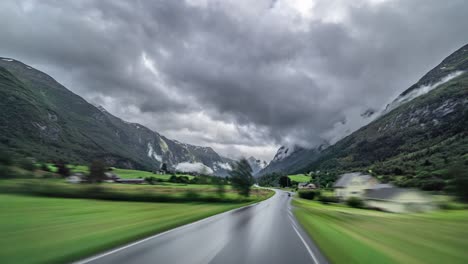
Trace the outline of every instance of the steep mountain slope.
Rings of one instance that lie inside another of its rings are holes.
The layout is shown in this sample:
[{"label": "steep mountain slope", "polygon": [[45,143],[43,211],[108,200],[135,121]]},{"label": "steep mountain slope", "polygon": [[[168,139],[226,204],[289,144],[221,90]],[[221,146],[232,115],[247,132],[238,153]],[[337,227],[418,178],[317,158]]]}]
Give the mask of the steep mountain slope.
[{"label": "steep mountain slope", "polygon": [[257,173],[257,176],[261,176],[272,173],[276,172],[281,173],[286,173],[297,170],[302,168],[317,158],[318,158],[322,150],[329,146],[327,144],[323,144],[313,148],[309,149],[298,146],[286,147],[284,146],[280,147],[272,161],[263,169]]},{"label": "steep mountain slope", "polygon": [[252,173],[254,176],[260,171],[266,167],[268,165],[266,161],[260,160],[255,158],[255,157],[252,156],[247,159],[247,160],[252,169]]},{"label": "steep mountain slope", "polygon": [[35,157],[43,161],[62,159],[72,163],[86,163],[96,158],[104,159],[109,165],[128,168],[151,169],[158,169],[163,162],[174,168],[180,162],[197,162],[205,164],[211,168],[219,175],[227,175],[225,160],[210,148],[195,146],[169,139],[139,124],[126,122],[110,114],[101,107],[95,107],[57,82],[51,77],[44,73],[13,59],[0,58],[0,104],[2,110],[0,114],[0,145],[8,148],[16,152]]},{"label": "steep mountain slope", "polygon": [[468,158],[468,141],[467,137],[468,125],[468,44],[452,54],[403,93],[393,102],[388,106],[386,111],[374,121],[322,151],[318,156],[305,152],[311,161],[306,164],[299,162],[296,168],[286,171],[292,173],[314,171],[323,171],[334,172],[364,170],[370,170],[384,181],[390,181],[403,186],[412,186],[435,190],[443,188],[447,183],[448,178],[447,169],[456,164],[467,162]]},{"label": "steep mountain slope", "polygon": [[[468,141],[467,137],[468,125],[468,44],[451,55],[398,97],[399,104],[391,110],[368,125],[360,129],[322,152],[319,158],[309,164],[303,169],[297,170],[302,172],[314,170],[342,171],[363,170],[371,169],[374,174],[380,176],[382,180],[393,182],[402,186],[410,186],[436,190],[445,188],[448,178],[447,170],[456,164],[468,162]],[[418,94],[418,96],[404,100],[411,94]]]}]

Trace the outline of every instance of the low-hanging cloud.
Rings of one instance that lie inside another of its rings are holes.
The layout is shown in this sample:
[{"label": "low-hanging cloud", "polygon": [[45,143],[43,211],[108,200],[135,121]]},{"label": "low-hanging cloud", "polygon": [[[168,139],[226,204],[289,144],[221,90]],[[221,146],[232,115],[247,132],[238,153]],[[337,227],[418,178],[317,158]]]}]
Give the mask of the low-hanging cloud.
[{"label": "low-hanging cloud", "polygon": [[202,163],[197,163],[199,162],[193,163],[187,162],[184,162],[177,164],[175,169],[178,171],[183,172],[193,172],[207,174],[213,174],[213,170],[209,167],[205,165]]},{"label": "low-hanging cloud", "polygon": [[336,137],[334,130],[341,122],[353,122],[353,117],[369,108],[380,109],[445,57],[468,41],[465,33],[468,22],[468,2],[455,0],[449,2],[417,0],[303,1],[233,1],[198,0],[184,1],[53,1],[13,0],[0,2],[0,56],[15,58],[43,70],[89,101],[102,105],[112,113],[129,121],[141,123],[165,135],[188,143],[211,146],[223,155],[236,156],[253,154],[264,159],[271,158],[279,144],[311,146]]}]

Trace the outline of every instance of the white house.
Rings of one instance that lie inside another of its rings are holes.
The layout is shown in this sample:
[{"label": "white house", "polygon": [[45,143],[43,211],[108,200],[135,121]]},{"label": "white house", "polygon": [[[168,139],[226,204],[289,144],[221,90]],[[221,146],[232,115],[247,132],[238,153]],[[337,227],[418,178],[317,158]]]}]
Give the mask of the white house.
[{"label": "white house", "polygon": [[316,189],[316,186],[314,184],[310,183],[299,183],[298,185],[298,189]]},{"label": "white house", "polygon": [[370,175],[367,175],[357,172],[353,173],[348,173],[341,175],[334,185],[335,196],[343,200],[345,200],[351,197],[362,197],[366,189],[370,189],[374,186],[378,184],[378,181]]},{"label": "white house", "polygon": [[391,184],[381,184],[372,176],[359,173],[347,173],[340,176],[340,177],[334,185],[335,189],[335,196],[342,200],[346,200],[350,197],[358,197],[364,200],[367,207],[381,210],[389,212],[401,213],[410,212],[422,212],[432,210],[435,208],[432,202],[431,197],[418,190],[412,189],[397,188]]},{"label": "white house", "polygon": [[421,212],[429,211],[435,209],[430,196],[423,193],[423,192],[413,189],[407,189],[392,187],[386,188],[371,189],[367,190],[363,196],[364,201],[368,207],[390,212],[398,213]]},{"label": "white house", "polygon": [[80,183],[84,181],[85,179],[85,175],[82,173],[74,173],[74,174],[66,178],[66,181],[69,183]]}]

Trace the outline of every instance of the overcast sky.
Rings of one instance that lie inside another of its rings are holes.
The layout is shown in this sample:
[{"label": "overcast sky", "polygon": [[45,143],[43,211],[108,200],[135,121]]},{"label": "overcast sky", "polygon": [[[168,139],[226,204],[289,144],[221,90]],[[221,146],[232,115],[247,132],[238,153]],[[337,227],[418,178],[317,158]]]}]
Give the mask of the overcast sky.
[{"label": "overcast sky", "polygon": [[199,0],[132,1],[100,0],[93,1],[1,0],[0,5],[0,56],[15,58],[46,72],[77,94],[128,121],[140,123],[168,137],[188,143],[212,147],[221,154],[233,157],[252,155],[269,160],[281,144],[297,144],[311,146],[336,136],[336,124],[345,121],[349,124],[359,124],[353,119],[368,108],[380,109],[448,55],[468,42],[468,0],[400,0],[329,0],[295,1],[231,0],[221,1]]}]

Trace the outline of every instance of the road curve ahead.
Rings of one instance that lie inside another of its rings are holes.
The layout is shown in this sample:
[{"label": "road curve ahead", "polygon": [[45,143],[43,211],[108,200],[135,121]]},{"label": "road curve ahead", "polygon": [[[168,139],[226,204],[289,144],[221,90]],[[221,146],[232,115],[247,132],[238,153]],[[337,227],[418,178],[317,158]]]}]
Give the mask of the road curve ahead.
[{"label": "road curve ahead", "polygon": [[297,264],[304,263],[327,263],[326,259],[321,255],[318,249],[296,223],[290,211],[290,198],[284,191],[277,191],[273,197],[260,203],[218,215],[181,227],[160,234],[78,262],[82,264],[117,264],[121,263],[144,264],[195,264],[216,263],[223,264],[266,263],[270,264],[281,263],[293,263]]}]

